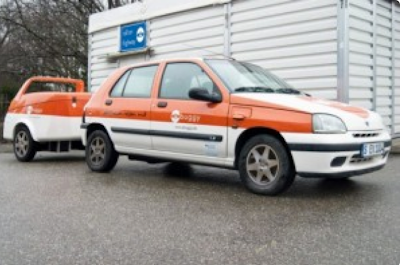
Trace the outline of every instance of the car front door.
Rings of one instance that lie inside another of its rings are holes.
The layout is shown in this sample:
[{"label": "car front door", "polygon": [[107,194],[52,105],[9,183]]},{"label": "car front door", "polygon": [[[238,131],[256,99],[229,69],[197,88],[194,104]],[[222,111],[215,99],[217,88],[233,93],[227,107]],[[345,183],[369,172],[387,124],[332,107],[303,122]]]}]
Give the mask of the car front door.
[{"label": "car front door", "polygon": [[[226,158],[227,154],[227,119],[229,104],[229,97],[223,94],[214,81],[210,77],[206,70],[198,64],[194,62],[173,62],[165,65],[157,96],[153,100],[151,112],[151,131],[153,146],[154,150],[169,152],[173,155],[175,154],[186,155],[192,155],[210,159],[221,158]],[[189,91],[194,88],[205,88],[211,93],[216,93],[222,96],[222,102],[218,103],[196,100],[189,98]]]}]

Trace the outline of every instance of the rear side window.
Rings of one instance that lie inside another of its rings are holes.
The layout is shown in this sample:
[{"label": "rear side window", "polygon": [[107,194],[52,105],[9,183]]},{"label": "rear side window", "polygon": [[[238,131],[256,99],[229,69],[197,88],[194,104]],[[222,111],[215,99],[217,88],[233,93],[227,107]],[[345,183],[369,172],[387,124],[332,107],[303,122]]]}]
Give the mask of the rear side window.
[{"label": "rear side window", "polygon": [[111,93],[112,98],[113,97],[141,98],[149,98],[151,94],[152,87],[156,71],[158,66],[156,65],[154,66],[138,67],[126,72],[119,80],[115,85]]},{"label": "rear side window", "polygon": [[63,83],[40,82],[39,82],[32,82],[28,88],[25,93],[28,94],[28,93],[45,92],[75,92],[75,87],[73,84]]},{"label": "rear side window", "polygon": [[123,93],[123,97],[143,97],[145,98],[150,97],[152,87],[154,79],[155,74],[158,66],[149,66],[147,67],[142,67],[133,69],[128,79]]},{"label": "rear side window", "polygon": [[118,81],[114,86],[112,91],[111,94],[112,97],[121,97],[123,92],[124,87],[131,71],[127,71]]}]

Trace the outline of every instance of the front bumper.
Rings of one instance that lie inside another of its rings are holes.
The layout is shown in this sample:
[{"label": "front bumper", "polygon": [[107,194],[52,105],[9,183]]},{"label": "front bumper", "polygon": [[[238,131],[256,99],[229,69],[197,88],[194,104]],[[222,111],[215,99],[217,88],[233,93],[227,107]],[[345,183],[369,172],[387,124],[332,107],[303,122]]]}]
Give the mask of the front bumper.
[{"label": "front bumper", "polygon": [[297,172],[299,176],[306,178],[343,178],[361,175],[371,173],[379,170],[383,168],[385,165],[381,165],[379,166],[378,166],[361,170],[357,170],[344,172],[336,173],[317,173],[301,172]]},{"label": "front bumper", "polygon": [[[298,174],[304,177],[327,177],[338,178],[364,174],[381,169],[386,164],[391,146],[391,138],[387,131],[383,131],[374,132],[373,136],[364,137],[356,137],[353,135],[361,135],[357,132],[349,132],[345,134],[330,135],[312,134],[285,134],[284,137],[287,142]],[[360,157],[362,144],[376,142],[384,142],[385,149],[383,154],[367,158]]]}]

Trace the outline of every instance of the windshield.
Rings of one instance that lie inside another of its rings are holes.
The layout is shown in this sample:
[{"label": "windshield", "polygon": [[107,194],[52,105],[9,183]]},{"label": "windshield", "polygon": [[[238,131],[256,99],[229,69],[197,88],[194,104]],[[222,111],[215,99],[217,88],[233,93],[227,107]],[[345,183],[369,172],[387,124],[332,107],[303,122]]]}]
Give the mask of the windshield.
[{"label": "windshield", "polygon": [[302,94],[300,91],[296,90],[290,85],[278,77],[259,66],[248,63],[226,60],[206,60],[207,63],[222,80],[227,88],[232,92],[243,92],[266,93],[275,93],[298,94]]}]

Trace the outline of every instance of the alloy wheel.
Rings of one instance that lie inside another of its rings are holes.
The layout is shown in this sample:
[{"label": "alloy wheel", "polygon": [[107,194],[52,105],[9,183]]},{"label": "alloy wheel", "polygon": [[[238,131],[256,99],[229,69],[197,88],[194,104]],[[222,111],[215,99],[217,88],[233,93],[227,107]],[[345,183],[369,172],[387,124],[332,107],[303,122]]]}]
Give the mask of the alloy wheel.
[{"label": "alloy wheel", "polygon": [[279,174],[279,160],[278,156],[274,150],[269,146],[264,144],[260,144],[253,147],[249,153],[246,160],[246,164],[247,172],[249,176],[252,181],[259,185],[268,185],[276,179]]}]

